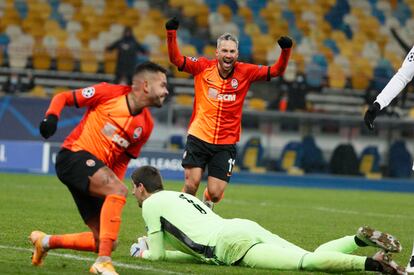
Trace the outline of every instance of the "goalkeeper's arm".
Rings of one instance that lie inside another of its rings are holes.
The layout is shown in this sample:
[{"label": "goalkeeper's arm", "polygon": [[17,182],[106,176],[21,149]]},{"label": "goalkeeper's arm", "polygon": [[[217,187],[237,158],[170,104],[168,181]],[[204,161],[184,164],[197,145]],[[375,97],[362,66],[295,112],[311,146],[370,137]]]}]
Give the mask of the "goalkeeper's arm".
[{"label": "goalkeeper's arm", "polygon": [[147,241],[148,246],[148,250],[143,251],[141,255],[142,258],[150,260],[182,261],[201,262],[197,258],[189,254],[184,253],[179,251],[175,251],[165,250],[164,243],[164,235],[162,231],[160,231],[149,235]]}]

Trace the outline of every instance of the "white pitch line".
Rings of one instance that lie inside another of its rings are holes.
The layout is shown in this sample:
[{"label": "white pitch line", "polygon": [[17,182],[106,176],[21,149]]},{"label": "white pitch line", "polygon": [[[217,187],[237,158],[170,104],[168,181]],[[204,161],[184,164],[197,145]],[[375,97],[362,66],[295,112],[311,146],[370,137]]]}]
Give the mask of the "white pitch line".
[{"label": "white pitch line", "polygon": [[[113,264],[117,267],[120,267],[128,269],[141,270],[149,271],[153,272],[171,274],[183,274],[176,272],[159,269],[156,269],[151,267],[145,266],[141,266],[130,264],[114,261],[113,260]],[[64,254],[52,252],[48,252],[48,255],[64,258],[80,261],[87,261],[94,262],[96,258],[89,257],[85,257],[74,255],[68,254]],[[32,249],[17,247],[10,246],[0,245],[0,249],[12,249],[12,250],[28,252],[32,252]]]}]

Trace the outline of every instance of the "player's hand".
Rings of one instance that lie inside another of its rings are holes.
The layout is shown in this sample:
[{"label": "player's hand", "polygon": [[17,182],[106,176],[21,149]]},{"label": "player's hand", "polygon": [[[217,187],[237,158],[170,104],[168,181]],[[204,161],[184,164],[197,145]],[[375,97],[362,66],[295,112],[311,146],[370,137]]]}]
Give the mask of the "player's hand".
[{"label": "player's hand", "polygon": [[374,128],[374,121],[380,110],[381,109],[379,103],[375,102],[368,108],[364,116],[364,120],[366,125],[369,130],[373,130]]},{"label": "player's hand", "polygon": [[57,127],[58,119],[57,115],[51,114],[47,116],[41,121],[41,122],[39,126],[40,134],[46,139],[47,139],[53,135],[56,131]]},{"label": "player's hand", "polygon": [[177,30],[179,26],[179,22],[177,18],[175,17],[173,17],[173,18],[167,21],[165,25],[166,29],[169,30]]},{"label": "player's hand", "polygon": [[131,246],[130,250],[130,254],[132,257],[136,257],[141,258],[144,251],[148,250],[148,242],[147,244],[148,237],[144,236],[138,238],[137,243],[133,243]]},{"label": "player's hand", "polygon": [[277,42],[278,42],[279,46],[283,49],[287,48],[291,48],[293,43],[291,38],[290,38],[287,36],[283,36],[279,38]]}]

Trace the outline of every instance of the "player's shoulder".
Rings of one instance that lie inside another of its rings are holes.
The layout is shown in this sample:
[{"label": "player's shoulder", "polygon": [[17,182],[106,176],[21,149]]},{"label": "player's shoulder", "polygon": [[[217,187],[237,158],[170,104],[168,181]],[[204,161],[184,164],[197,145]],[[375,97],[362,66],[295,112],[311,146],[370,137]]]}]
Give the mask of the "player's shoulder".
[{"label": "player's shoulder", "polygon": [[99,87],[115,92],[121,92],[125,93],[130,91],[131,90],[131,86],[127,85],[115,84],[104,82],[102,82],[98,84],[95,86]]}]

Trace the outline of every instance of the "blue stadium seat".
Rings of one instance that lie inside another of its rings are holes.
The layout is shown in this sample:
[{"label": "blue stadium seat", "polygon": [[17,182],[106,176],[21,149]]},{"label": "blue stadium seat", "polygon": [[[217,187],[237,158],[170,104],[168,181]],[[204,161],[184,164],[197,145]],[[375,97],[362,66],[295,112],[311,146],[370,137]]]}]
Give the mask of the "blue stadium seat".
[{"label": "blue stadium seat", "polygon": [[363,175],[367,175],[375,173],[380,173],[380,155],[378,151],[378,147],[376,146],[368,146],[363,150],[359,159],[359,172]]},{"label": "blue stadium seat", "polygon": [[411,153],[407,150],[405,142],[406,141],[400,140],[393,143],[390,148],[389,153],[388,162],[389,176],[395,178],[407,178],[411,177],[412,171],[413,159]]},{"label": "blue stadium seat", "polygon": [[277,163],[277,169],[283,171],[288,172],[288,171],[293,168],[300,169],[304,168],[302,164],[304,151],[302,142],[293,141],[286,144],[282,151],[280,158]]},{"label": "blue stadium seat", "polygon": [[303,155],[302,166],[303,168],[306,173],[323,173],[327,172],[327,165],[324,159],[322,150],[318,147],[313,136],[305,136],[302,141],[303,147]]},{"label": "blue stadium seat", "polygon": [[263,146],[262,146],[260,137],[251,137],[246,143],[243,149],[240,160],[241,160],[240,167],[245,170],[254,171],[258,169],[256,168],[262,167],[262,162],[264,150]]},{"label": "blue stadium seat", "polygon": [[327,38],[329,39],[325,39],[323,44],[327,47],[331,49],[335,54],[339,54],[340,51],[336,43],[333,39]]},{"label": "blue stadium seat", "polygon": [[1,35],[0,33],[0,46],[7,46],[9,44],[10,40],[6,33],[2,33]]},{"label": "blue stadium seat", "polygon": [[175,151],[179,151],[183,149],[184,149],[184,143],[183,136],[181,135],[171,135],[166,145],[166,148]]},{"label": "blue stadium seat", "polygon": [[391,64],[388,60],[382,59],[381,59],[378,63],[376,67],[374,68],[373,77],[373,86],[376,91],[381,91],[386,85],[394,74],[394,70]]}]

